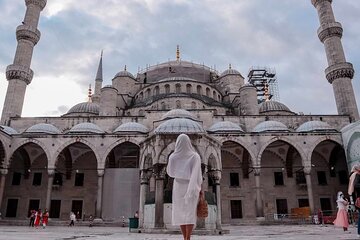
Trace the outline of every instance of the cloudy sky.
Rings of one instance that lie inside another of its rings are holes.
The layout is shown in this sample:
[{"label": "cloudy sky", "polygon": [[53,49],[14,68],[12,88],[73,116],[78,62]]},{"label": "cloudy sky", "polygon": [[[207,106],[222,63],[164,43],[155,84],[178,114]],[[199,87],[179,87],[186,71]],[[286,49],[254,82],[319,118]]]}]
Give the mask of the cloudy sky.
[{"label": "cloudy sky", "polygon": [[[34,79],[27,89],[23,111],[23,116],[58,116],[64,113],[72,106],[80,102],[86,101],[88,85],[93,85],[101,50],[104,49],[104,85],[111,84],[112,77],[127,65],[127,69],[135,75],[140,68],[175,59],[176,44],[180,45],[182,59],[216,67],[220,72],[228,68],[229,63],[246,77],[251,66],[264,66],[276,69],[281,101],[294,111],[315,114],[336,114],[336,108],[332,88],[325,78],[324,70],[327,66],[325,51],[316,34],[319,24],[316,10],[308,0],[115,0],[48,0],[47,8],[42,12],[39,28],[43,36],[35,48],[31,67],[35,73]],[[25,12],[24,0],[0,0],[1,17],[0,26],[0,111],[2,111],[7,85],[5,74],[6,66],[12,63],[16,47],[15,29],[22,22]],[[344,28],[343,44],[348,61],[353,63],[356,71],[360,71],[360,0],[333,0],[333,6],[337,21],[341,22]],[[360,92],[360,77],[357,72],[353,82],[355,93]],[[360,105],[360,93],[356,98]]]}]

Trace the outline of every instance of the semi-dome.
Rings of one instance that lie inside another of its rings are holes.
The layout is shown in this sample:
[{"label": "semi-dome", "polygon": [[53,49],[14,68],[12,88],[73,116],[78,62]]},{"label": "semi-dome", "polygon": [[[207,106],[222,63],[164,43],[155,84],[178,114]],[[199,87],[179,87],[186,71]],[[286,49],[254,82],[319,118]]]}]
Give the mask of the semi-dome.
[{"label": "semi-dome", "polygon": [[222,121],[214,124],[208,129],[208,132],[214,132],[212,133],[223,132],[244,132],[242,128],[238,125],[232,122],[228,121]]},{"label": "semi-dome", "polygon": [[59,134],[61,133],[60,130],[51,124],[44,123],[40,123],[35,125],[34,125],[25,130],[24,133],[38,133],[55,134]]},{"label": "semi-dome", "polygon": [[285,105],[281,103],[276,101],[270,100],[271,101],[266,101],[260,104],[259,113],[276,112],[283,112],[292,113],[290,109]]},{"label": "semi-dome", "polygon": [[238,71],[234,69],[229,69],[225,70],[225,71],[221,73],[220,77],[223,77],[229,75],[238,75],[242,77],[241,73]]},{"label": "semi-dome", "polygon": [[296,130],[298,132],[311,132],[332,131],[336,131],[336,129],[332,127],[327,123],[322,121],[308,121],[299,126]]},{"label": "semi-dome", "polygon": [[149,132],[148,128],[145,126],[139,123],[135,122],[128,122],[123,124],[122,124],[114,130],[114,133],[129,133],[127,132],[141,133],[145,134]]},{"label": "semi-dome", "polygon": [[97,133],[101,134],[102,133],[106,133],[100,127],[92,123],[87,122],[85,123],[81,123],[76,125],[70,129],[68,133]]},{"label": "semi-dome", "polygon": [[201,133],[205,132],[202,126],[197,122],[190,119],[184,118],[175,118],[166,121],[160,124],[154,131],[157,134],[172,134],[189,133],[187,134],[196,133]]},{"label": "semi-dome", "polygon": [[186,118],[196,120],[196,117],[189,112],[189,111],[182,109],[174,109],[169,111],[163,115],[162,120],[177,118]]},{"label": "semi-dome", "polygon": [[121,71],[116,74],[114,78],[121,77],[129,77],[133,79],[135,79],[134,75],[129,72],[125,70],[123,71]]},{"label": "semi-dome", "polygon": [[253,130],[253,132],[259,132],[257,133],[263,132],[267,132],[272,131],[276,132],[281,131],[289,131],[289,129],[283,123],[276,121],[266,121],[259,123]]},{"label": "semi-dome", "polygon": [[67,115],[72,114],[70,115],[79,114],[90,114],[99,115],[100,108],[98,104],[93,102],[82,102],[84,103],[80,103],[72,107],[66,114]]},{"label": "semi-dome", "polygon": [[9,135],[18,134],[18,132],[14,129],[10,127],[6,126],[0,125],[0,131],[2,131]]}]

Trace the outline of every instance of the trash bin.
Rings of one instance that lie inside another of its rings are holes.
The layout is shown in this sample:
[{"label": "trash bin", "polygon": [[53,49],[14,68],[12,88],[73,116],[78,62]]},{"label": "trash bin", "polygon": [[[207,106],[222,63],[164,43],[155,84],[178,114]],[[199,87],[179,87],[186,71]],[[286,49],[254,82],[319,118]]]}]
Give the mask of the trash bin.
[{"label": "trash bin", "polygon": [[132,228],[138,228],[139,220],[138,218],[129,218],[129,230]]}]

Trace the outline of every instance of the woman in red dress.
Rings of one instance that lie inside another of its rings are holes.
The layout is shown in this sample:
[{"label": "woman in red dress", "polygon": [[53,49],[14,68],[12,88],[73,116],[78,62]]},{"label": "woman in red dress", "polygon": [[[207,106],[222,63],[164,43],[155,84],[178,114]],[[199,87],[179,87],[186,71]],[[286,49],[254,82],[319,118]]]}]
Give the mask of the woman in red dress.
[{"label": "woman in red dress", "polygon": [[42,213],[40,208],[35,214],[35,219],[34,226],[37,228],[38,227],[40,223]]},{"label": "woman in red dress", "polygon": [[47,209],[45,209],[43,214],[42,215],[42,220],[43,228],[45,228],[47,226],[49,217],[49,213]]}]

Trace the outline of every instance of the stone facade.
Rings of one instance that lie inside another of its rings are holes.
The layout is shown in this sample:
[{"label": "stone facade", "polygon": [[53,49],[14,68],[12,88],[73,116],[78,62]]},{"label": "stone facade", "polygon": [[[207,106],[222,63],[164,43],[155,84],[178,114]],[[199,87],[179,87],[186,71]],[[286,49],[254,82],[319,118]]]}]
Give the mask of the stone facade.
[{"label": "stone facade", "polygon": [[[211,68],[179,59],[150,67],[135,76],[125,70],[116,74],[110,86],[102,86],[102,59],[96,75],[96,89],[91,101],[75,105],[68,113],[58,117],[21,117],[22,104],[18,103],[31,79],[17,71],[29,69],[31,63],[14,65],[8,72],[9,85],[0,130],[0,158],[1,162],[0,209],[3,217],[11,219],[25,219],[32,208],[49,208],[51,219],[68,219],[70,211],[79,212],[80,217],[87,218],[90,214],[108,221],[120,221],[139,210],[141,228],[170,228],[172,179],[167,176],[165,170],[168,158],[174,148],[176,137],[181,133],[188,133],[202,160],[204,182],[203,186],[211,211],[207,220],[198,222],[198,226],[210,229],[221,229],[221,223],[240,223],[244,221],[290,214],[293,208],[309,207],[312,213],[321,208],[328,213],[336,209],[335,202],[337,190],[347,191],[348,168],[359,160],[358,145],[358,122],[353,123],[357,116],[356,102],[337,100],[348,97],[337,85],[339,80],[351,84],[351,66],[341,56],[339,61],[332,59],[336,64],[330,64],[328,80],[333,84],[340,115],[298,115],[279,102],[268,102],[258,105],[255,87],[244,83],[244,79],[238,71],[230,68],[220,74]],[[332,19],[330,1],[313,1],[319,12],[323,28]],[[321,29],[321,39],[324,43],[336,37],[333,44],[340,46],[339,24],[325,32]],[[36,18],[46,1],[26,1],[28,7]],[[37,20],[29,17],[21,31],[36,29]],[[31,48],[19,44],[25,37],[20,37],[18,50],[26,52]],[[23,84],[21,92],[15,92],[13,84]],[[32,48],[35,42],[23,40]],[[33,36],[23,32],[21,36]]]}]

